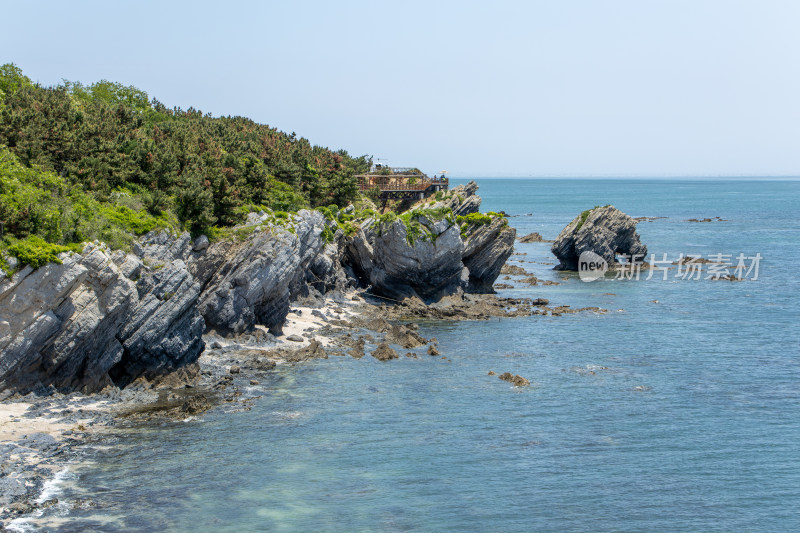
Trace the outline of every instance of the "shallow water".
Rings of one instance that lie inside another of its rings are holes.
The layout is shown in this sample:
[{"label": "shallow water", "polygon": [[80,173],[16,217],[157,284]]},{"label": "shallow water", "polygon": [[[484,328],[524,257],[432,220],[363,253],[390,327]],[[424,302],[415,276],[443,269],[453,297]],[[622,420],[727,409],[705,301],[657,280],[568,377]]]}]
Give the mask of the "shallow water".
[{"label": "shallow water", "polygon": [[[132,430],[88,452],[87,463],[62,487],[60,507],[47,511],[40,522],[53,531],[635,531],[797,531],[800,527],[800,330],[796,266],[800,261],[800,182],[663,180],[479,180],[483,211],[506,210],[520,235],[535,231],[550,239],[582,210],[610,202],[632,216],[663,216],[669,218],[639,223],[639,232],[650,251],[677,259],[679,253],[762,254],[758,281],[739,282],[674,280],[584,282],[552,271],[549,244],[517,244],[525,269],[562,284],[502,290],[501,295],[545,297],[555,304],[603,307],[610,312],[455,323],[423,322],[420,333],[438,338],[441,352],[452,361],[431,357],[383,362],[336,357],[278,371],[259,386],[265,396],[244,413],[210,413],[198,420]],[[514,372],[531,379],[531,386],[520,390],[486,373]],[[686,223],[686,218],[724,217],[728,222]]]}]

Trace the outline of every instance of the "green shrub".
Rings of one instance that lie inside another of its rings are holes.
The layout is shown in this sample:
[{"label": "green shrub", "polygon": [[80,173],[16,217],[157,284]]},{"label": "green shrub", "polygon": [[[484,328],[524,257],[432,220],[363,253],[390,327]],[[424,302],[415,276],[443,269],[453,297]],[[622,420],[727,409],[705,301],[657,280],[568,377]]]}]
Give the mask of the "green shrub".
[{"label": "green shrub", "polygon": [[29,265],[34,269],[51,262],[60,264],[63,262],[58,258],[58,254],[70,251],[80,251],[79,246],[65,246],[49,243],[37,236],[30,236],[25,239],[18,241],[8,247],[8,252],[19,260],[21,264]]},{"label": "green shrub", "polygon": [[462,225],[486,225],[490,224],[493,220],[492,216],[488,214],[475,213],[471,213],[463,216],[458,216],[457,219],[458,223]]}]

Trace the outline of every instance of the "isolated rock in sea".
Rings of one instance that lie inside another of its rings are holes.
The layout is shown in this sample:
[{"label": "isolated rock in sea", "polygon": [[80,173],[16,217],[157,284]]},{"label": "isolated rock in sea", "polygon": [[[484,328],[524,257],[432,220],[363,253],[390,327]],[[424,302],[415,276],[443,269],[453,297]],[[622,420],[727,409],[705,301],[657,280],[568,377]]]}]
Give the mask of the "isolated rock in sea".
[{"label": "isolated rock in sea", "polygon": [[283,323],[289,310],[289,302],[292,291],[304,279],[307,269],[323,248],[325,242],[321,237],[325,220],[320,212],[301,210],[285,228],[280,226],[256,226],[249,237],[240,242],[226,241],[212,244],[194,263],[194,273],[205,287],[200,297],[199,308],[209,327],[226,332],[239,333],[249,330],[257,324],[266,325],[273,334],[280,334]]},{"label": "isolated rock in sea", "polygon": [[604,206],[585,211],[578,216],[563,229],[551,247],[551,252],[561,261],[556,270],[577,270],[579,258],[582,252],[591,251],[603,258],[610,265],[614,265],[616,254],[638,255],[641,260],[647,253],[647,248],[641,241],[636,229],[636,221],[613,206]]},{"label": "isolated rock in sea", "polygon": [[529,234],[519,238],[519,242],[524,243],[532,243],[547,242],[551,242],[544,239],[540,233],[536,232],[533,232]]},{"label": "isolated rock in sea", "polygon": [[487,293],[493,292],[493,284],[500,274],[502,268],[513,252],[516,230],[508,225],[506,219],[496,218],[491,224],[478,226],[471,232],[466,235],[463,256],[463,263],[469,272],[468,292]]},{"label": "isolated rock in sea", "polygon": [[[193,298],[191,288],[183,284],[188,275],[184,265],[175,265],[163,270],[148,271],[135,256],[118,252],[111,253],[101,245],[87,244],[81,254],[61,254],[62,264],[51,263],[34,270],[28,266],[0,284],[0,390],[6,392],[25,392],[50,385],[67,390],[99,391],[115,377],[135,378],[146,371],[153,376],[195,360],[202,350],[202,319],[187,301]],[[179,296],[173,301],[167,296],[169,292]],[[200,288],[195,286],[194,299]]]},{"label": "isolated rock in sea", "polygon": [[517,387],[527,386],[530,385],[530,381],[527,379],[519,375],[514,375],[509,372],[506,372],[498,376],[500,380],[506,381]]}]

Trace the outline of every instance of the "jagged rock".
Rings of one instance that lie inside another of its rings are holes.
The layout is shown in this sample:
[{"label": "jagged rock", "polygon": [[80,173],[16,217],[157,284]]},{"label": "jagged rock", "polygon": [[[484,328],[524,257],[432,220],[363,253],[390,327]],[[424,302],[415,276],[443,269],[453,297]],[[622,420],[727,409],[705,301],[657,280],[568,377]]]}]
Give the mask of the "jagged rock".
[{"label": "jagged rock", "polygon": [[387,361],[393,359],[398,359],[399,357],[396,351],[387,344],[388,343],[383,342],[372,352],[372,356],[377,359],[381,361]]},{"label": "jagged rock", "polygon": [[483,293],[493,292],[492,286],[500,274],[504,265],[513,252],[516,230],[508,226],[505,219],[497,218],[491,224],[479,226],[466,236],[462,262],[469,272],[469,282],[467,288],[468,292]]},{"label": "jagged rock", "polygon": [[185,400],[180,409],[183,414],[194,415],[208,410],[212,408],[212,404],[205,395],[197,394]]},{"label": "jagged rock", "polygon": [[387,342],[399,345],[407,349],[418,347],[427,343],[427,340],[408,327],[401,325],[393,325],[386,338]]},{"label": "jagged rock", "polygon": [[204,349],[202,334],[205,329],[205,323],[196,306],[196,302],[201,290],[200,284],[192,277],[183,261],[177,260],[142,277],[137,286],[139,304],[127,318],[117,335],[122,342],[124,350],[121,359],[109,373],[117,385],[123,386],[139,376],[151,377],[172,371],[196,360]]},{"label": "jagged rock", "polygon": [[145,264],[158,265],[165,264],[177,259],[186,260],[190,255],[192,248],[192,242],[190,234],[186,231],[176,238],[167,231],[159,230],[150,232],[142,237],[133,247],[134,254],[144,260]]},{"label": "jagged rock", "polygon": [[296,363],[312,359],[327,359],[328,357],[326,352],[319,341],[312,339],[308,346],[292,351],[284,352],[283,358],[288,362]]},{"label": "jagged rock", "polygon": [[433,242],[420,238],[410,243],[406,226],[400,219],[360,230],[352,238],[347,251],[355,271],[372,286],[375,292],[396,299],[416,296],[426,300],[436,299],[443,294],[455,292],[463,283],[462,276],[463,266],[462,262],[463,244],[458,227],[450,224],[441,234],[433,236]]},{"label": "jagged rock", "polygon": [[[310,286],[323,293],[336,290],[341,291],[346,290],[349,284],[347,275],[344,270],[341,263],[340,252],[341,248],[338,243],[328,243],[323,249],[311,262],[307,271],[306,280]],[[343,237],[343,233],[339,230],[337,233],[337,240],[340,242]]]},{"label": "jagged rock", "polygon": [[363,358],[365,355],[364,346],[365,348],[365,340],[362,336],[353,344],[351,348],[348,352],[349,355],[354,358],[359,359]]},{"label": "jagged rock", "polygon": [[[141,262],[135,257],[109,251],[99,244],[87,244],[81,254],[62,254],[62,264],[50,263],[35,270],[27,267],[0,284],[0,390],[24,392],[43,386],[88,392],[97,391],[123,375],[132,380],[145,373],[155,376],[196,360],[203,347],[201,336],[204,326],[192,303],[199,292],[199,286],[192,286],[191,278],[182,263],[154,271],[143,271]],[[139,276],[138,284],[127,276]],[[163,297],[170,293],[175,296],[174,300]]]},{"label": "jagged rock", "polygon": [[465,216],[465,215],[478,212],[483,199],[476,194],[479,185],[474,181],[470,181],[469,183],[455,187],[449,191],[448,197],[437,204],[452,209],[454,215],[459,216]]},{"label": "jagged rock", "polygon": [[293,232],[279,226],[258,228],[243,242],[225,241],[211,245],[203,256],[197,259],[193,267],[194,273],[205,286],[200,298],[198,307],[209,326],[224,331],[239,333],[249,330],[257,324],[266,325],[273,334],[280,334],[284,320],[289,311],[289,302],[292,291],[305,278],[306,270],[322,249],[324,242],[320,237],[324,227],[324,219],[321,212],[302,210],[293,219]]},{"label": "jagged rock", "polygon": [[[415,219],[428,230],[427,236],[409,235],[409,228],[400,220],[378,223],[373,220],[366,221],[358,232],[345,240],[345,253],[342,259],[352,272],[376,293],[393,299],[416,298],[430,302],[464,290],[477,293],[493,292],[492,286],[505,262],[513,251],[515,232],[504,219],[498,219],[487,225],[475,225],[462,237],[460,228],[450,216],[433,220],[422,214]],[[450,208],[456,216],[477,212],[481,199],[475,194],[478,185],[471,182],[454,189],[448,197],[433,206]]]},{"label": "jagged rock", "polygon": [[562,230],[550,249],[560,262],[556,270],[577,270],[580,253],[591,251],[603,258],[611,267],[615,262],[616,254],[637,254],[642,260],[647,253],[647,247],[640,242],[635,220],[612,206],[593,208],[579,215]]}]

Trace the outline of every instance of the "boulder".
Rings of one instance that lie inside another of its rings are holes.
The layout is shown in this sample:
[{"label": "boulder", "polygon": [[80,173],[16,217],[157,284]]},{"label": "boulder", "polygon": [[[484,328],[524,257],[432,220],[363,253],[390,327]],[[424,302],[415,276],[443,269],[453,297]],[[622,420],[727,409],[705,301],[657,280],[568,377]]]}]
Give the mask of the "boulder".
[{"label": "boulder", "polygon": [[604,206],[585,211],[566,226],[561,232],[550,249],[560,262],[555,268],[559,270],[577,270],[579,256],[585,252],[593,252],[603,258],[612,267],[617,254],[636,255],[643,259],[647,252],[646,246],[642,244],[636,229],[636,221],[613,206]]},{"label": "boulder", "polygon": [[498,376],[500,380],[506,381],[517,387],[527,386],[530,385],[530,381],[527,379],[519,375],[514,375],[509,372],[506,372]]},{"label": "boulder", "polygon": [[544,239],[540,233],[536,232],[533,232],[529,234],[519,238],[519,242],[525,243],[553,242]]},{"label": "boulder", "polygon": [[381,361],[387,361],[393,359],[398,359],[399,357],[396,351],[385,342],[378,345],[376,349],[372,352],[372,356],[377,359]]},{"label": "boulder", "polygon": [[193,251],[198,252],[202,251],[208,248],[210,241],[206,235],[200,235],[194,242],[192,248]]}]

